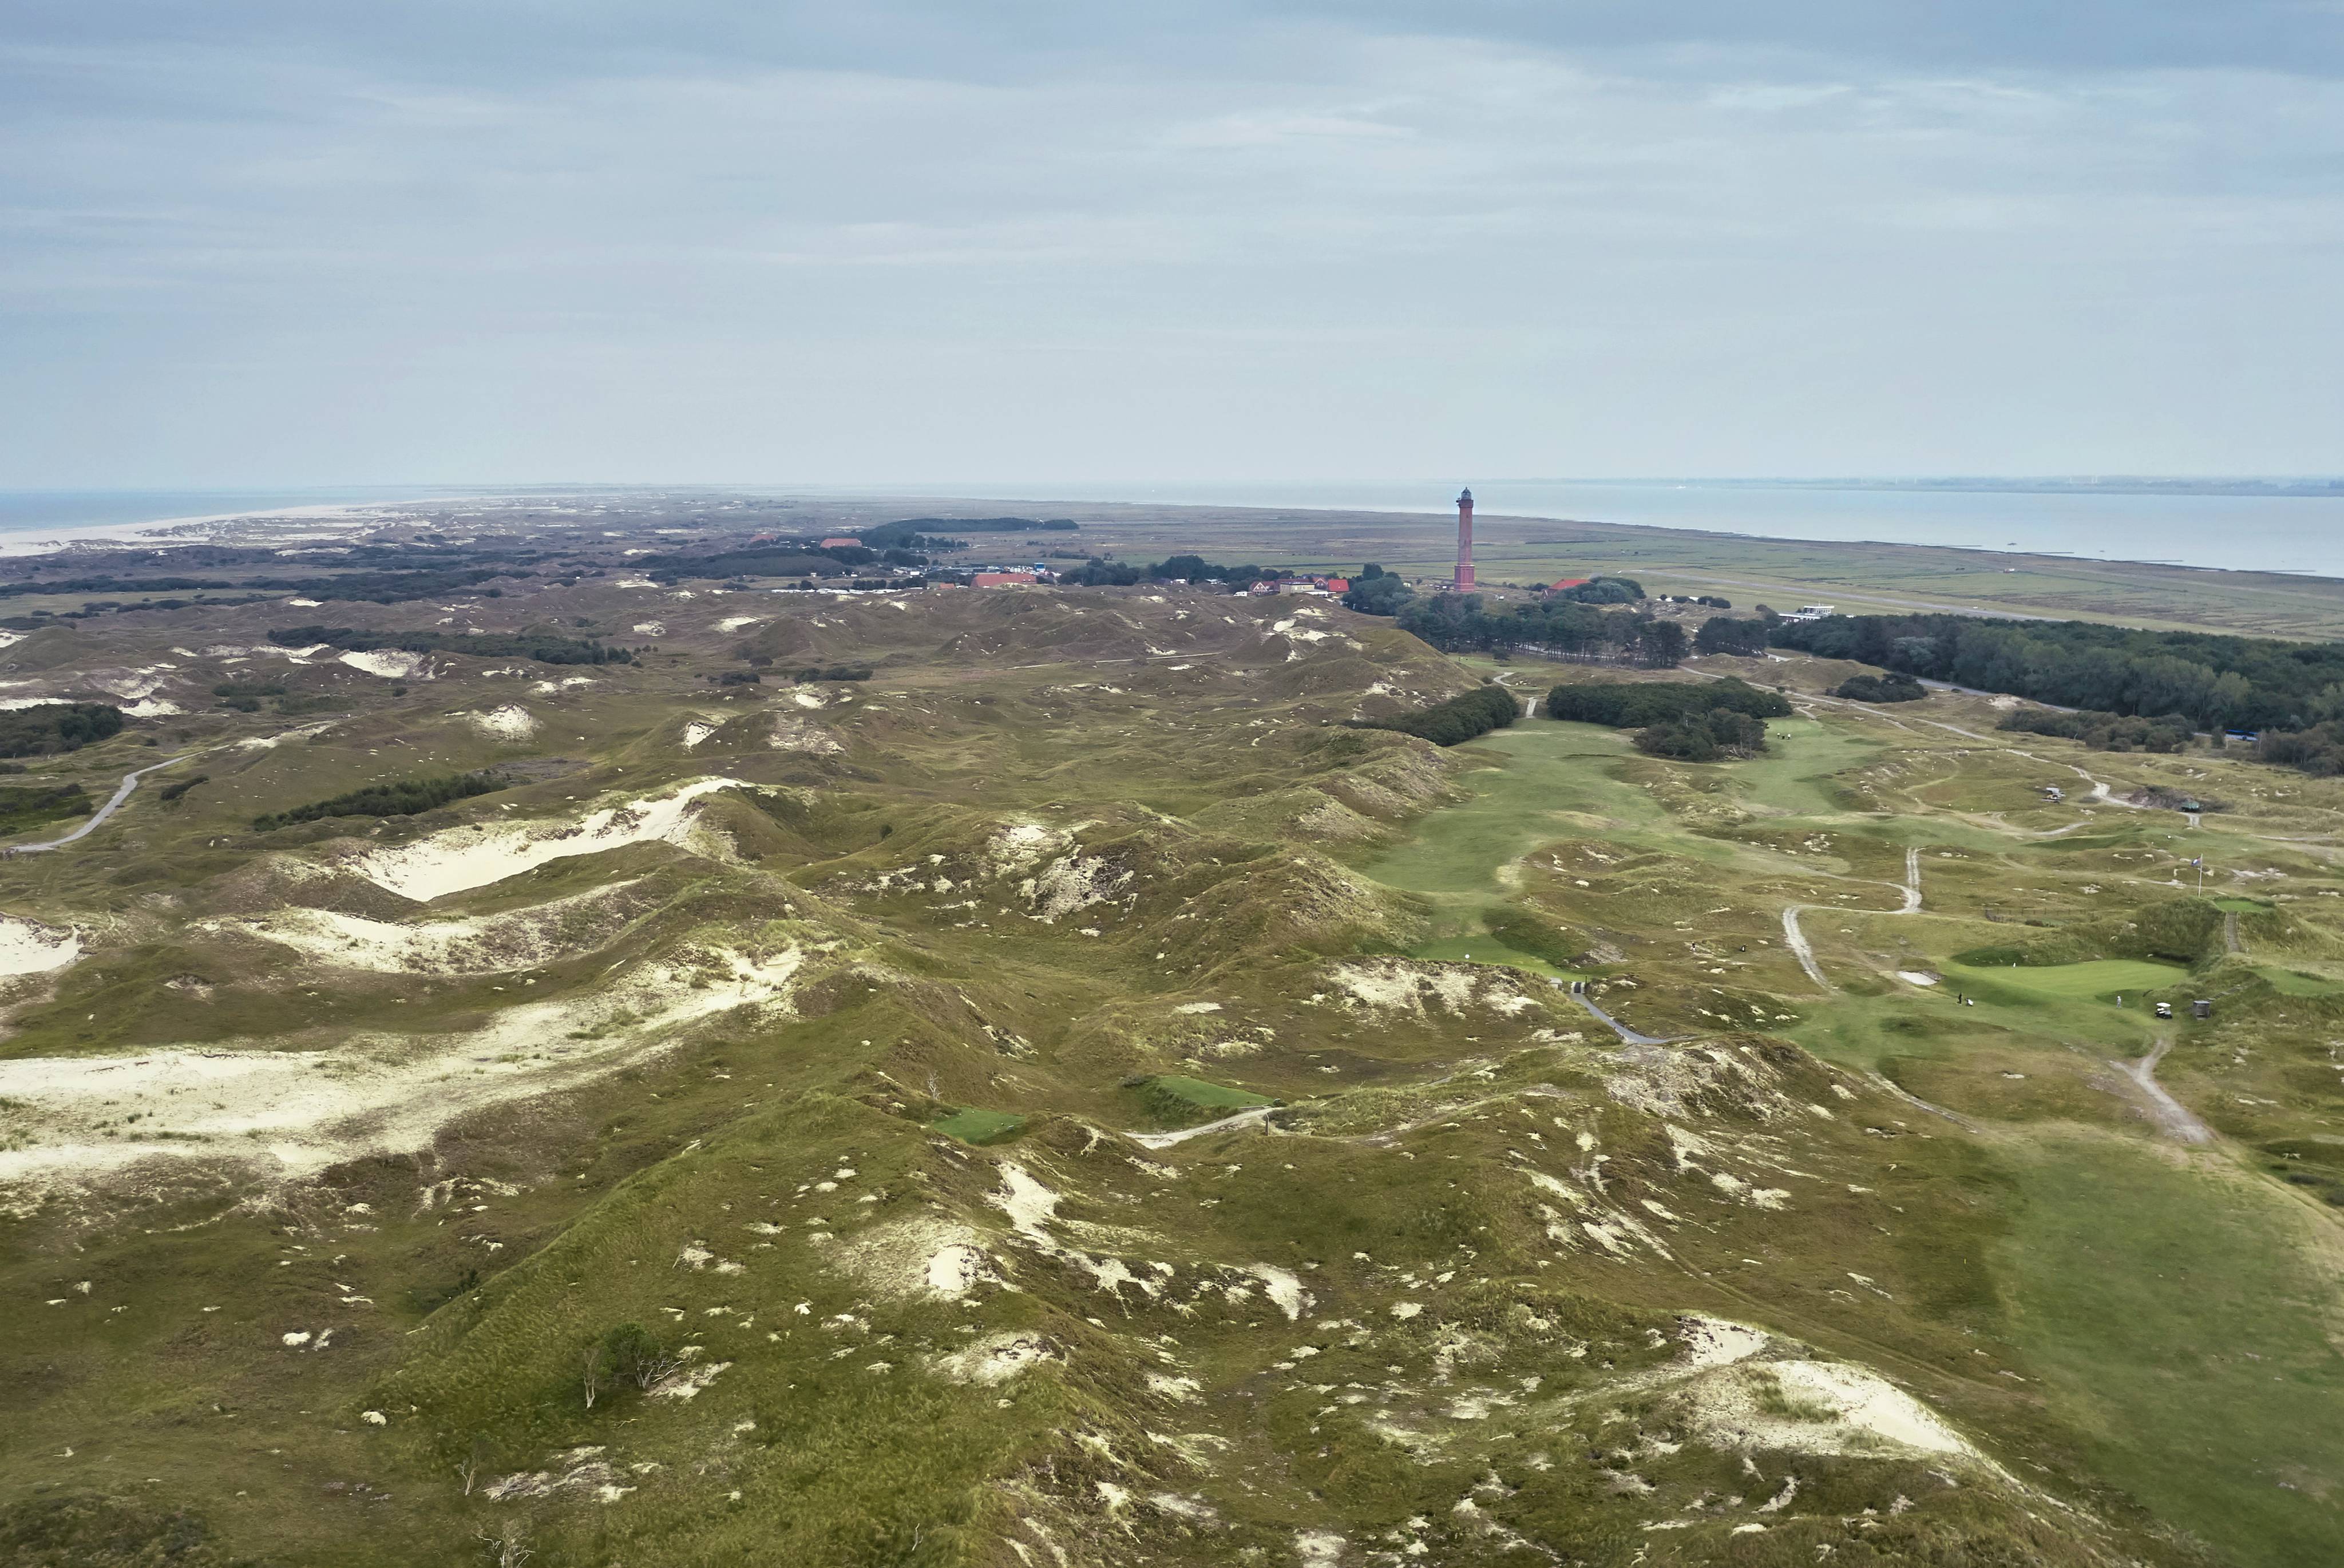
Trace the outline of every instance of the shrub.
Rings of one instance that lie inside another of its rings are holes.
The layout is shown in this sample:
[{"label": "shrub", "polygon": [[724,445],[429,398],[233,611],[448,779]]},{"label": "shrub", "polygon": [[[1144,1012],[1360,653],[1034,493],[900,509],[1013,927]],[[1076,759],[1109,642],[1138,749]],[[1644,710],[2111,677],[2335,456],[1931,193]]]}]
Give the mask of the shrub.
[{"label": "shrub", "polygon": [[[2093,749],[2124,752],[2173,753],[2186,749],[2194,736],[2192,722],[2179,713],[2152,718],[2103,712],[2064,712],[2044,709],[2020,709],[2006,714],[1997,723],[2001,730],[2078,740]],[[2271,739],[2283,742],[2295,737],[2275,736]],[[2266,754],[2265,760],[2281,760]]]},{"label": "shrub", "polygon": [[1521,708],[1511,691],[1490,683],[1467,693],[1412,713],[1386,719],[1350,721],[1354,727],[1391,730],[1422,738],[1442,746],[1453,745],[1516,722]]},{"label": "shrub", "polygon": [[75,751],[118,733],[125,723],[119,708],[111,705],[85,703],[59,703],[0,713],[0,756],[10,757],[55,754]]},{"label": "shrub", "polygon": [[1882,675],[1861,674],[1849,677],[1832,694],[1842,698],[1874,703],[1912,702],[1926,698],[1926,688],[1910,675],[1892,672]]}]

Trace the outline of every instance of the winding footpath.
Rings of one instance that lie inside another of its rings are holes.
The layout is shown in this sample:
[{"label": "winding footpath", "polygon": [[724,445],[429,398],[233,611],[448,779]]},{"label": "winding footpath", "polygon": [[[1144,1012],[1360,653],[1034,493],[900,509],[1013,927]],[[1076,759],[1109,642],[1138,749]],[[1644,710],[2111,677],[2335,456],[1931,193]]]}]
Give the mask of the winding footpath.
[{"label": "winding footpath", "polygon": [[2184,1143],[2197,1145],[2211,1144],[2215,1138],[2210,1128],[2177,1101],[2155,1077],[2155,1069],[2174,1044],[2170,1037],[2161,1038],[2145,1057],[2133,1063],[2111,1059],[2111,1064],[2144,1093],[2152,1118],[2160,1130]]},{"label": "winding footpath", "polygon": [[1919,846],[1907,847],[1904,882],[1897,887],[1904,900],[1901,907],[1894,911],[1847,911],[1834,905],[1795,904],[1785,906],[1782,922],[1785,941],[1809,977],[1827,993],[1836,990],[1821,969],[1812,946],[1800,926],[1800,916],[1806,912],[1828,909],[1837,913],[1874,913],[1906,916],[1918,912],[1922,905]]}]

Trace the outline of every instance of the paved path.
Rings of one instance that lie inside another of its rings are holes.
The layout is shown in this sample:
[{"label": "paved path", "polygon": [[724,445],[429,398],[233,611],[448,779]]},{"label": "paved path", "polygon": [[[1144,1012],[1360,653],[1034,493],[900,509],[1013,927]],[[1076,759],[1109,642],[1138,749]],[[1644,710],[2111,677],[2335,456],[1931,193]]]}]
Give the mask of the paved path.
[{"label": "paved path", "polygon": [[1596,1018],[1612,1029],[1623,1042],[1630,1045],[1655,1046],[1667,1044],[1678,1037],[1652,1037],[1640,1033],[1612,1017],[1583,993],[1572,992],[1572,998]]},{"label": "paved path", "polygon": [[7,854],[44,853],[66,846],[87,835],[100,826],[122,806],[145,775],[171,766],[199,753],[188,753],[126,774],[111,798],[77,828],[55,840],[8,846]]},{"label": "paved path", "polygon": [[1158,1149],[1172,1147],[1197,1137],[1259,1125],[1264,1132],[1272,1131],[1267,1120],[1271,1108],[1256,1107],[1240,1111],[1229,1117],[1202,1125],[1173,1131],[1150,1133],[1130,1132],[1125,1135],[1147,1148]]}]

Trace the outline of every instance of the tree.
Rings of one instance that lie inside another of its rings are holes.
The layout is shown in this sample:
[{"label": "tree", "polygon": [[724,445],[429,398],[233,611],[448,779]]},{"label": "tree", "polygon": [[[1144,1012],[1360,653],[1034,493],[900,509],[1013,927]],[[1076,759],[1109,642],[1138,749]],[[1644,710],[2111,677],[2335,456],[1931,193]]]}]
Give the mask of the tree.
[{"label": "tree", "polygon": [[1738,619],[1718,615],[1703,622],[1693,639],[1693,650],[1696,653],[1759,656],[1763,654],[1767,646],[1768,626],[1763,619]]},{"label": "tree", "polygon": [[1398,576],[1381,574],[1379,568],[1379,574],[1372,577],[1364,576],[1353,582],[1342,597],[1342,603],[1356,612],[1381,615],[1395,615],[1414,595]]},{"label": "tree", "polygon": [[1681,663],[1688,652],[1688,640],[1682,626],[1673,622],[1648,621],[1638,623],[1636,632],[1635,656],[1637,663],[1648,668],[1672,668]]},{"label": "tree", "polygon": [[1367,562],[1363,566],[1358,579],[1362,582],[1373,581],[1386,577],[1386,571],[1379,563]]}]

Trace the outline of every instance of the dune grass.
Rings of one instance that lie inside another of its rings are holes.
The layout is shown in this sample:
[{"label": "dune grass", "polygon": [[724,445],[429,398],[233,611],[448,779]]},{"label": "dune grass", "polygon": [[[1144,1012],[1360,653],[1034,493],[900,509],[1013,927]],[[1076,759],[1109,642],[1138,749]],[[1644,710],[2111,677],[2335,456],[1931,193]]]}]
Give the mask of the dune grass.
[{"label": "dune grass", "polygon": [[941,1132],[973,1146],[980,1146],[1002,1142],[1013,1138],[1024,1128],[1027,1118],[1017,1114],[965,1106],[950,1115],[929,1124],[932,1130]]}]

